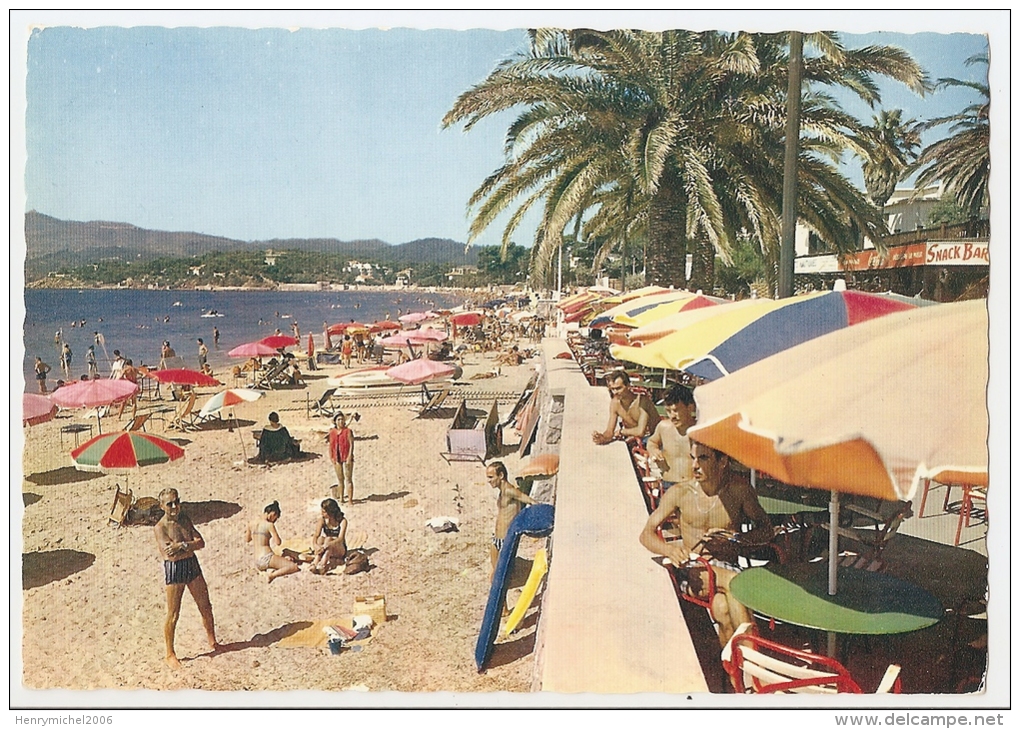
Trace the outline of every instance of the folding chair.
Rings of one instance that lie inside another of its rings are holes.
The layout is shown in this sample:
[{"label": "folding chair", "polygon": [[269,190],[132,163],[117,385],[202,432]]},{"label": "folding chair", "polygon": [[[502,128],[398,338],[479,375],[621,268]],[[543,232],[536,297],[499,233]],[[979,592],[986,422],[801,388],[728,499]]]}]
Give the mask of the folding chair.
[{"label": "folding chair", "polygon": [[167,425],[167,429],[175,429],[183,431],[195,430],[194,417],[192,413],[197,397],[196,391],[192,390],[189,395],[188,400],[183,403],[176,411],[173,418]]},{"label": "folding chair", "polygon": [[145,431],[145,425],[153,413],[147,412],[145,413],[139,414],[132,418],[124,427],[124,431]]},{"label": "folding chair", "polygon": [[[788,647],[752,634],[753,626],[747,622],[740,626],[722,651],[722,663],[737,693],[803,693],[826,694],[849,693],[860,694],[865,693],[841,663],[831,658]],[[889,665],[876,693],[899,693],[901,689],[899,675],[901,666]]]},{"label": "folding chair", "polygon": [[332,418],[339,412],[332,402],[332,398],[337,388],[327,388],[316,402],[311,403],[312,414]]},{"label": "folding chair", "polygon": [[445,388],[434,393],[426,404],[418,408],[412,409],[417,413],[416,418],[431,414],[440,409],[448,396],[451,389]]}]

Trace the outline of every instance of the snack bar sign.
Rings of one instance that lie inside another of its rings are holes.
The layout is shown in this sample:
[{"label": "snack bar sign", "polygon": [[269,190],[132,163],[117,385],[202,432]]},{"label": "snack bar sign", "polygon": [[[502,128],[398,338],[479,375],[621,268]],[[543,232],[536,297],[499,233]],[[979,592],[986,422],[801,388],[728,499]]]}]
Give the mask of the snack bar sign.
[{"label": "snack bar sign", "polygon": [[965,265],[989,265],[988,243],[974,243],[932,242],[927,244],[927,248],[925,264],[940,266]]}]

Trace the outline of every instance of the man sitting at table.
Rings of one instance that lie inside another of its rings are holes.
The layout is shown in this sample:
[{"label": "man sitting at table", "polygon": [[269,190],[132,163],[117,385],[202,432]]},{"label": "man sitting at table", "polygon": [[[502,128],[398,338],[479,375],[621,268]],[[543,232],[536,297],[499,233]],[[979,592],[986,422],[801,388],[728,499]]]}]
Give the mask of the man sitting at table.
[{"label": "man sitting at table", "polygon": [[592,441],[598,445],[605,445],[619,438],[635,437],[644,439],[653,433],[661,418],[651,398],[647,395],[635,393],[631,388],[628,374],[621,369],[607,374],[606,380],[611,396],[609,420],[605,430],[592,432]]},{"label": "man sitting at table", "polygon": [[[761,544],[769,541],[773,534],[771,523],[746,477],[730,470],[730,456],[693,441],[691,448],[693,481],[678,484],[664,493],[658,507],[653,511],[640,535],[640,543],[651,552],[664,556],[677,567],[684,568],[693,557],[702,554],[711,558],[711,542],[727,541],[738,534],[742,523],[749,521],[754,527],[739,537],[744,544]],[[716,593],[711,598],[710,612],[718,625],[720,642],[724,647],[740,623],[752,622],[750,612],[729,593],[729,583],[736,574],[734,567],[713,558],[711,567],[716,579]],[[682,540],[667,542],[657,532],[658,528],[677,512]],[[708,598],[705,582],[696,574],[702,569],[696,565],[688,568],[688,584],[697,597]]]}]

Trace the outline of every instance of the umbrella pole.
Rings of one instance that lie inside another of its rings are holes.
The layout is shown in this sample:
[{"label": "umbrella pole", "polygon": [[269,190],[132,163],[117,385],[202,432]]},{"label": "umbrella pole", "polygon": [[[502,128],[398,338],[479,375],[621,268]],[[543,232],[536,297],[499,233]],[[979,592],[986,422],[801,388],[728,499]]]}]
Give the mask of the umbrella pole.
[{"label": "umbrella pole", "polygon": [[242,453],[246,465],[247,461],[246,449],[243,435],[240,431],[236,415],[233,411],[231,414],[232,418],[233,416],[235,429],[238,432],[242,447]]},{"label": "umbrella pole", "polygon": [[830,512],[828,580],[828,595],[835,595],[837,591],[838,544],[839,501],[838,491],[831,491],[829,512]]}]

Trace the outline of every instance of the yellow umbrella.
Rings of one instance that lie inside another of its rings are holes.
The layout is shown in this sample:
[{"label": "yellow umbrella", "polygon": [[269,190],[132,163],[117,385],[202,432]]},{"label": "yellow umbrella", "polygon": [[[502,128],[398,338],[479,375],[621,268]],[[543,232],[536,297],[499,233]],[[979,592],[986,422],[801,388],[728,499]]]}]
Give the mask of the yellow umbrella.
[{"label": "yellow umbrella", "polygon": [[614,306],[638,298],[650,295],[670,292],[672,290],[668,288],[655,285],[650,285],[638,289],[603,298],[599,303],[608,306]]}]

